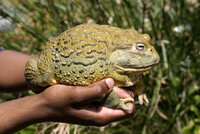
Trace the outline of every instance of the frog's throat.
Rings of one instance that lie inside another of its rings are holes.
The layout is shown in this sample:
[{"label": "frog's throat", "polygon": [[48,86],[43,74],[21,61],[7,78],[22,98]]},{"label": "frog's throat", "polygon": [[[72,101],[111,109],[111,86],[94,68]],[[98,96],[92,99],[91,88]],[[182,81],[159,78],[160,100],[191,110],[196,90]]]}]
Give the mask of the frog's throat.
[{"label": "frog's throat", "polygon": [[142,68],[126,68],[120,67],[120,66],[115,64],[114,66],[121,71],[128,72],[145,72],[152,69],[153,67],[153,65],[151,66],[146,67]]}]

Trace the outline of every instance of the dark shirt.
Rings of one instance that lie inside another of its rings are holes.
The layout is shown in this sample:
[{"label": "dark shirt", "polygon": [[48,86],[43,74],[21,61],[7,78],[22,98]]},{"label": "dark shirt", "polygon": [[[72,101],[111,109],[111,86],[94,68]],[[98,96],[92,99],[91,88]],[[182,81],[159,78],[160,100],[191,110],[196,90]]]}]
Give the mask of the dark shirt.
[{"label": "dark shirt", "polygon": [[1,49],[0,47],[0,52],[3,51],[2,47]]}]

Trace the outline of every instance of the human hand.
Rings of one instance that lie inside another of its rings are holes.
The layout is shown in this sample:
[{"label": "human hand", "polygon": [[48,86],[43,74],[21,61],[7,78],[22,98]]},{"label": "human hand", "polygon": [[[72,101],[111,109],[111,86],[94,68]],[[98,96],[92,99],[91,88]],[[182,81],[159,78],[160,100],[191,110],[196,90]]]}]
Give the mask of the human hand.
[{"label": "human hand", "polygon": [[115,87],[113,88],[114,82],[112,79],[108,78],[103,80],[96,82],[89,86],[84,87],[82,86],[69,86],[60,84],[52,86],[46,89],[46,90],[39,94],[45,101],[46,107],[48,112],[48,116],[46,119],[49,121],[55,121],[71,123],[85,125],[91,125],[100,126],[105,125],[111,122],[123,119],[128,117],[132,115],[134,111],[134,104],[132,103],[128,103],[128,106],[132,109],[133,109],[131,113],[129,113],[125,111],[117,109],[111,109],[104,106],[100,106],[98,107],[92,104],[95,102],[101,101],[105,96],[108,93],[113,89],[116,94],[117,96],[121,98],[132,97],[132,93],[122,89]]}]

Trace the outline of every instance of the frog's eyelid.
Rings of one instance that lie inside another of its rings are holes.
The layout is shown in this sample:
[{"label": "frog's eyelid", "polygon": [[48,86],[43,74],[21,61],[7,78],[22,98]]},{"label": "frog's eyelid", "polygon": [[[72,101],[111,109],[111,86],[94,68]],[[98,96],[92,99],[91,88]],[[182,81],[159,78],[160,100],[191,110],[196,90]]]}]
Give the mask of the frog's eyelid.
[{"label": "frog's eyelid", "polygon": [[138,43],[135,45],[140,46],[145,46],[145,44],[143,43]]}]

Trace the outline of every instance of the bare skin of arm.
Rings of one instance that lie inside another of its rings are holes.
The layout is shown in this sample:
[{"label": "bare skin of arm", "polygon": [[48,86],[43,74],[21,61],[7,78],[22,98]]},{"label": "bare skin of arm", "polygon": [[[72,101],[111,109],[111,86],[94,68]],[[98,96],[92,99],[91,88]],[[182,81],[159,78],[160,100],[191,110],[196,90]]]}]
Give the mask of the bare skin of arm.
[{"label": "bare skin of arm", "polygon": [[36,57],[31,56],[21,53],[15,51],[7,50],[2,51],[4,52],[0,52],[0,92],[4,91],[5,92],[23,91],[28,89],[26,84],[24,74],[24,70],[26,62],[30,59],[36,59]]},{"label": "bare skin of arm", "polygon": [[[43,91],[42,93],[2,103],[0,103],[0,133],[5,133],[6,134],[15,132],[31,124],[41,122],[49,121],[64,122],[85,125],[91,125],[100,126],[108,124],[108,123],[126,118],[132,115],[134,112],[128,113],[121,110],[111,109],[101,106],[97,107],[91,104],[99,101],[103,99],[106,94],[110,92],[111,88],[121,98],[127,97],[131,97],[131,93],[119,88],[115,87],[113,89],[114,82],[112,79],[109,78],[96,82],[91,85],[86,87],[80,86],[69,86],[60,84],[52,86]],[[27,89],[25,80],[24,75],[24,69],[26,61],[35,58],[27,55],[12,51],[4,50],[6,51],[0,52],[0,91],[3,92],[12,92]],[[130,103],[128,106],[134,110],[134,104]]]}]

